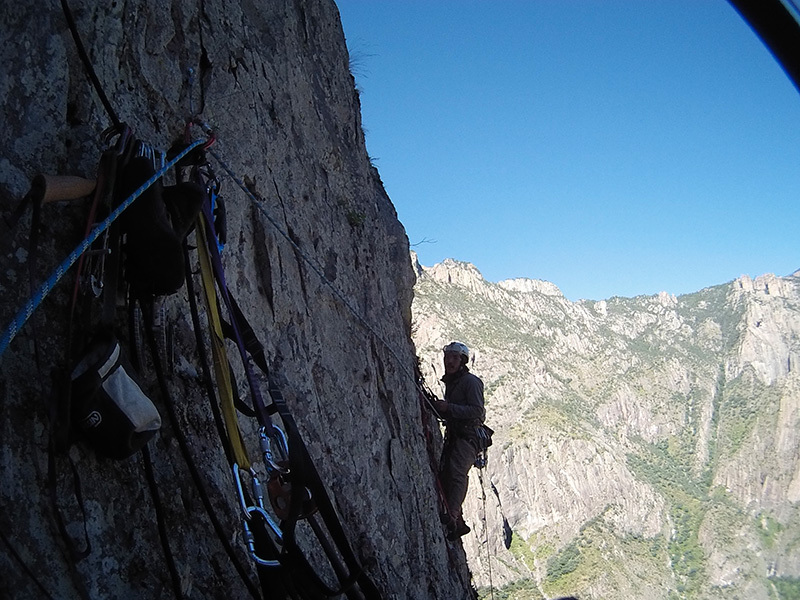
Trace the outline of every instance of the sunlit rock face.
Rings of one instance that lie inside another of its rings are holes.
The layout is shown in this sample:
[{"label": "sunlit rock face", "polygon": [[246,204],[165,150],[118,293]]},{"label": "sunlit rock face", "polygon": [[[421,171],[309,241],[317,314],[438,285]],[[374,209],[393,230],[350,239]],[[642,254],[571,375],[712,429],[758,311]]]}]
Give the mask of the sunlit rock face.
[{"label": "sunlit rock face", "polygon": [[415,341],[431,381],[442,374],[440,348],[452,338],[469,344],[475,357],[471,367],[486,385],[487,422],[496,431],[486,470],[472,472],[465,514],[475,533],[464,539],[468,556],[479,585],[529,590],[529,598],[575,595],[582,598],[668,598],[671,590],[683,589],[694,598],[768,598],[774,585],[798,585],[800,557],[793,541],[800,533],[800,428],[800,377],[797,365],[800,348],[800,276],[747,278],[677,297],[663,292],[654,296],[571,302],[545,281],[515,280],[494,284],[485,280],[473,265],[450,260],[431,267],[419,267],[413,307]]}]

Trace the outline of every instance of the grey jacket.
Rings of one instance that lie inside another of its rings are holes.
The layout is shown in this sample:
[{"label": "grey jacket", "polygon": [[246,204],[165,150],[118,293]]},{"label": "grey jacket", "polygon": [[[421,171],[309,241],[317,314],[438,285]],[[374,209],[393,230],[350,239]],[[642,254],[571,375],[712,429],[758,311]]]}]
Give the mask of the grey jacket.
[{"label": "grey jacket", "polygon": [[445,400],[450,405],[445,418],[448,431],[453,431],[457,433],[466,433],[482,423],[485,417],[484,400],[484,386],[482,380],[470,372],[465,365],[460,370],[452,375],[443,375],[442,380],[445,384]]}]

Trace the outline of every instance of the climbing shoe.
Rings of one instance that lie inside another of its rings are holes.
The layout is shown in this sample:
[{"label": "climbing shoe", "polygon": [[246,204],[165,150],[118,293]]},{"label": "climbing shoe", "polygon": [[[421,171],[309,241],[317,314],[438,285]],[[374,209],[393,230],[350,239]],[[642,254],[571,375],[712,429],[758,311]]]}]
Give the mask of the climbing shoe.
[{"label": "climbing shoe", "polygon": [[461,537],[469,533],[472,529],[462,520],[464,519],[459,518],[451,524],[448,527],[447,539],[451,541],[456,541]]}]

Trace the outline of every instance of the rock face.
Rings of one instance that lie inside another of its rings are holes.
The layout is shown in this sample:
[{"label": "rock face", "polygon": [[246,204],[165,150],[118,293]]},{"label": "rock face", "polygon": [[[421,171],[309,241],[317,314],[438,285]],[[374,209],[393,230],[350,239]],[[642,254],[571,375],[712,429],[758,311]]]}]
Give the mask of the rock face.
[{"label": "rock face", "polygon": [[[264,346],[268,364],[277,377],[359,560],[386,598],[452,598],[472,595],[462,550],[447,547],[439,521],[413,377],[414,350],[410,340],[410,308],[413,280],[406,235],[365,151],[358,101],[336,5],[328,0],[169,2],[162,0],[97,3],[76,0],[70,3],[80,35],[114,111],[139,137],[164,150],[183,135],[187,119],[196,114],[217,132],[216,154],[260,197],[258,209],[214,161],[227,205],[228,241],[223,256],[228,284]],[[48,496],[49,405],[77,348],[69,348],[68,316],[72,283],[70,274],[54,290],[0,359],[0,397],[4,414],[0,436],[0,523],[4,552],[0,552],[0,587],[15,598],[39,598],[43,587],[53,598],[130,598],[168,598],[173,593],[140,455],[122,461],[100,460],[88,445],[75,443],[67,458],[57,455],[55,493],[69,536],[81,547],[85,522],[92,553],[81,561],[71,560]],[[0,209],[9,214],[38,172],[95,177],[109,117],[87,79],[58,3],[24,1],[0,7],[3,61],[0,121],[7,141],[0,150]],[[249,594],[217,538],[181,454],[151,369],[146,365],[140,377],[164,418],[160,433],[149,444],[179,585],[186,598],[244,598]],[[255,570],[247,558],[236,491],[203,388],[185,288],[163,301],[173,358],[168,387],[177,401],[177,417],[223,530],[251,579]],[[38,283],[82,238],[89,200],[45,205],[32,279]],[[14,232],[5,232],[0,279],[4,325],[29,296],[28,216]],[[255,420],[239,418],[251,457],[260,455]],[[80,477],[85,519],[80,510],[69,460]],[[234,363],[234,375],[246,397],[242,366]],[[127,341],[124,311],[120,307],[119,336]]]},{"label": "rock face", "polygon": [[772,598],[776,588],[788,599],[800,589],[800,505],[798,499],[800,472],[800,378],[797,365],[800,348],[800,277],[748,277],[679,297],[666,294],[571,303],[546,283],[535,281],[487,282],[472,265],[451,260],[432,267],[419,267],[413,307],[415,340],[429,382],[441,375],[441,346],[456,338],[474,349],[473,370],[486,385],[487,423],[496,431],[486,470],[472,473],[465,513],[475,532],[464,541],[477,583],[502,587],[516,598],[545,598],[572,594],[586,599],[691,598]]}]

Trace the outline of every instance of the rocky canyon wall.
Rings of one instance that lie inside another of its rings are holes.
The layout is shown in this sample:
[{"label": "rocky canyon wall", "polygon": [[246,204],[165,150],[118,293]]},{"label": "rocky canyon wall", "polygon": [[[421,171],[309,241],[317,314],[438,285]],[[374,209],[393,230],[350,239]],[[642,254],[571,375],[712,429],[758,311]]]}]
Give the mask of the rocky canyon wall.
[{"label": "rocky canyon wall", "polygon": [[[386,598],[449,598],[470,596],[469,576],[461,549],[447,546],[441,529],[413,379],[414,352],[409,335],[413,275],[408,260],[408,240],[365,149],[358,95],[348,67],[348,54],[335,4],[328,0],[119,1],[103,3],[76,0],[70,4],[87,53],[114,110],[138,137],[165,151],[183,134],[187,119],[196,115],[217,133],[214,151],[257,195],[259,207],[215,164],[227,205],[228,239],[223,255],[228,284],[265,347],[266,354],[360,562]],[[42,586],[54,598],[75,598],[81,588],[94,598],[157,598],[173,596],[140,455],[119,462],[100,458],[82,442],[57,458],[55,491],[68,533],[81,547],[85,521],[92,553],[73,562],[58,530],[48,492],[49,405],[59,378],[69,363],[68,316],[72,282],[69,275],[54,290],[0,359],[0,464],[1,596],[38,599]],[[0,149],[0,209],[8,215],[38,172],[95,178],[102,146],[101,134],[111,123],[82,66],[59,4],[24,1],[0,6],[3,69],[0,73],[0,123],[7,139]],[[160,433],[149,443],[182,592],[188,598],[240,598],[248,594],[212,529],[178,449],[173,425],[165,418]],[[163,301],[173,358],[168,385],[177,401],[177,416],[227,536],[253,576],[246,554],[235,486],[204,395],[185,288]],[[89,199],[44,205],[35,265],[29,264],[28,215],[6,236],[0,280],[3,325],[29,297],[28,277],[40,282],[82,238]],[[242,418],[243,434],[252,456],[259,455],[256,424]],[[164,408],[151,371],[142,373],[143,385],[163,414]],[[70,462],[79,476],[85,517],[79,509]],[[245,391],[242,367],[235,366],[235,378]]]},{"label": "rocky canyon wall", "polygon": [[583,598],[652,599],[791,598],[800,588],[800,506],[797,495],[800,466],[800,382],[796,366],[800,349],[800,275],[747,277],[678,297],[668,294],[570,303],[551,283],[528,280],[488,283],[473,265],[449,259],[432,267],[417,267],[414,305],[414,338],[430,382],[441,376],[441,346],[455,338],[469,344],[474,354],[472,371],[484,379],[488,424],[496,431],[485,471],[473,470],[464,514],[475,531],[464,542],[478,584],[503,588],[513,597],[535,599],[571,595]]}]

